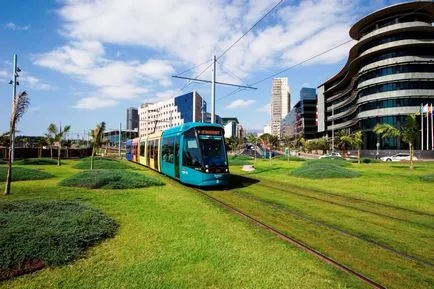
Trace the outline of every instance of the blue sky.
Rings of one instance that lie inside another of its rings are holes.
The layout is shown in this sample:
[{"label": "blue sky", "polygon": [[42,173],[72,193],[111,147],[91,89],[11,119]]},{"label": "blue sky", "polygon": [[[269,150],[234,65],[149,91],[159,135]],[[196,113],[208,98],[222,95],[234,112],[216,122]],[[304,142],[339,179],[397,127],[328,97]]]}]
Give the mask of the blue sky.
[{"label": "blue sky", "polygon": [[[44,133],[50,122],[70,124],[76,134],[94,127],[96,123],[105,120],[109,128],[116,128],[121,121],[125,126],[126,108],[145,102],[162,100],[195,89],[210,103],[210,85],[193,83],[180,92],[186,81],[170,78],[175,74],[211,59],[213,54],[219,55],[248,28],[278,1],[250,0],[219,1],[143,0],[112,0],[90,1],[86,0],[44,1],[21,0],[4,2],[0,14],[0,133],[7,130],[13,88],[8,83],[11,76],[13,54],[17,52],[19,66],[22,70],[19,90],[25,89],[31,97],[31,107],[19,125],[20,134],[37,135]],[[234,74],[249,84],[292,65],[337,44],[349,39],[348,32],[350,26],[361,17],[377,9],[400,1],[365,0],[361,1],[331,0],[297,1],[287,0],[219,60],[217,75],[219,81],[242,83]],[[258,90],[241,92],[225,97],[234,89],[218,86],[216,112],[222,116],[236,116],[247,129],[260,129],[270,121],[269,110],[271,79],[257,85]],[[338,71],[346,60],[351,43],[332,52],[278,76],[288,78],[292,94],[292,105],[298,100],[300,87],[305,86],[315,87]],[[206,64],[188,72],[186,76],[196,75],[204,69]],[[203,78],[210,79],[211,75],[209,70],[202,74]]]}]

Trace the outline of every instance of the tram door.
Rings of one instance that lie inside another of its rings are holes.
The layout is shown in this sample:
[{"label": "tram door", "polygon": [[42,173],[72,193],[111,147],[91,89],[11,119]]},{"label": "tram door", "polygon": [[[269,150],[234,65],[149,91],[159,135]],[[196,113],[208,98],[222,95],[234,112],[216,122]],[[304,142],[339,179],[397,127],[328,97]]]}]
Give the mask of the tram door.
[{"label": "tram door", "polygon": [[180,178],[180,174],[179,169],[180,171],[179,164],[179,151],[180,147],[179,142],[180,137],[178,136],[176,136],[174,142],[174,162],[175,176],[178,180]]}]

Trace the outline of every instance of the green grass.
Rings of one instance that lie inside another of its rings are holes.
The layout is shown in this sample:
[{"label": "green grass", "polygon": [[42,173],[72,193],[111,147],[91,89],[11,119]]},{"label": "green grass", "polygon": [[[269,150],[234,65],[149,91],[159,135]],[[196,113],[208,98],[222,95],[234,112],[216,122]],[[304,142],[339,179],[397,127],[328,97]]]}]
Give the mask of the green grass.
[{"label": "green grass", "polygon": [[278,159],[284,161],[305,161],[305,159],[295,156],[288,156],[290,157],[283,155],[276,157],[273,159]]},{"label": "green grass", "polygon": [[[432,183],[422,180],[423,176],[432,176],[434,166],[432,162],[418,163],[416,169],[410,170],[408,164],[395,164],[377,163],[360,165],[342,161],[332,164],[339,165],[345,169],[349,168],[359,174],[359,178],[321,179],[300,178],[287,174],[303,167],[316,164],[314,160],[302,163],[280,161],[276,160],[271,166],[268,161],[258,161],[256,165],[257,173],[246,173],[237,168],[231,168],[231,172],[257,180],[244,187],[225,191],[209,192],[215,197],[234,206],[279,230],[311,246],[321,252],[372,278],[388,288],[433,288],[434,283],[433,266],[434,254],[432,243],[434,236],[434,196],[432,192]],[[316,162],[322,164],[328,164],[322,160]]]},{"label": "green grass", "polygon": [[335,178],[350,178],[359,177],[360,173],[356,171],[346,168],[347,167],[351,166],[351,163],[343,160],[335,159],[322,159],[320,160],[314,160],[303,163],[303,165],[293,170],[291,173],[292,176],[314,179]]},{"label": "green grass", "polygon": [[4,274],[7,270],[16,267],[20,268],[26,260],[36,259],[42,261],[45,265],[52,266],[63,265],[78,257],[82,256],[87,248],[106,238],[114,236],[117,229],[116,222],[99,211],[76,202],[51,200],[27,200],[23,201],[0,201],[0,222],[1,226],[0,243],[0,275]]},{"label": "green grass", "polygon": [[[13,185],[11,195],[7,197],[0,196],[6,202],[14,200],[37,200],[57,199],[83,202],[107,214],[119,224],[119,229],[114,238],[105,241],[87,251],[85,258],[80,258],[71,264],[42,270],[32,274],[1,282],[0,288],[322,288],[368,288],[361,281],[344,273],[277,238],[268,232],[235,215],[207,200],[193,190],[150,170],[141,167],[136,171],[164,181],[167,185],[137,189],[115,190],[99,189],[89,194],[89,188],[59,187],[58,182],[75,174],[77,170],[71,167],[77,162],[67,160],[62,167],[46,166],[46,170],[54,174],[55,178],[43,181],[19,182]],[[0,226],[0,236],[4,228]],[[4,187],[0,183],[0,190]]]},{"label": "green grass", "polygon": [[7,163],[5,160],[1,159],[0,160],[0,165],[4,164],[8,164]]},{"label": "green grass", "polygon": [[43,158],[28,158],[30,159],[25,159],[17,161],[13,164],[20,165],[57,165],[57,159]]},{"label": "green grass", "polygon": [[[41,180],[51,178],[53,177],[53,175],[45,171],[40,170],[36,169],[32,169],[20,167],[18,167],[14,165],[12,171],[12,181],[20,181],[37,180]],[[7,174],[7,168],[6,166],[2,166],[1,168],[0,166],[0,181],[4,182],[6,180]]]},{"label": "green grass", "polygon": [[[95,157],[94,162],[94,169],[136,169],[136,167],[126,161],[121,161],[109,158],[97,157]],[[89,157],[81,160],[76,164],[73,166],[74,168],[87,170],[91,168],[90,167],[91,158]]]},{"label": "green grass", "polygon": [[108,189],[123,189],[140,188],[152,186],[160,186],[165,184],[162,181],[142,174],[127,170],[87,170],[74,175],[61,181],[60,186],[82,187],[92,189],[97,189],[101,188]]}]

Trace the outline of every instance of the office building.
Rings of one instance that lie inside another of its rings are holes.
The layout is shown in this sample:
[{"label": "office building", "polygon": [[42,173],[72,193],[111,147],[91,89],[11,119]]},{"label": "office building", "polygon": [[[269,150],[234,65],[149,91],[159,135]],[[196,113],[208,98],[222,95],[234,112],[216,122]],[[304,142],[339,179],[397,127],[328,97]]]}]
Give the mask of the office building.
[{"label": "office building", "polygon": [[290,110],[290,90],[288,84],[288,78],[274,78],[272,82],[271,112],[271,134],[280,137],[281,129],[281,122],[286,115],[287,115]]},{"label": "office building", "polygon": [[242,126],[236,117],[229,117],[225,118],[221,118],[225,133],[225,138],[229,138],[233,137],[240,138],[244,138],[245,136],[245,132]]},{"label": "office building", "polygon": [[302,88],[300,91],[300,99],[282,121],[281,124],[281,137],[289,137],[293,138],[302,137],[306,139],[314,139],[317,135],[317,103],[316,88]]},{"label": "office building", "polygon": [[141,105],[139,109],[139,120],[140,118],[139,133],[140,137],[175,126],[190,122],[200,122],[205,119],[206,109],[206,103],[196,91],[195,91],[179,96],[178,96],[168,100],[155,103],[146,103]]},{"label": "office building", "polygon": [[127,108],[126,130],[136,130],[138,131],[139,126],[139,122],[138,109],[133,107]]},{"label": "office building", "polygon": [[[348,60],[342,69],[318,88],[318,130],[331,137],[333,131],[344,129],[351,131],[362,130],[364,141],[364,149],[376,149],[377,136],[371,131],[377,123],[387,123],[399,128],[404,124],[407,115],[417,112],[421,104],[434,103],[434,29],[432,24],[434,20],[434,3],[430,1],[420,1],[394,5],[372,13],[360,20],[351,27],[349,34],[357,42],[350,50]],[[407,145],[398,138],[387,138],[382,140],[381,149],[408,149]],[[416,143],[416,149],[420,148],[420,135]]]}]

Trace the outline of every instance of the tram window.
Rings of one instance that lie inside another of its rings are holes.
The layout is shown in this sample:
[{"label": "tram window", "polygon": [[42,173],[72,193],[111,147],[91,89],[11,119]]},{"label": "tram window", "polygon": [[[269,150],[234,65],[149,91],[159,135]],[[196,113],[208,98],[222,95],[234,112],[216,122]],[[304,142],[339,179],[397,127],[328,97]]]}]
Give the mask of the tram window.
[{"label": "tram window", "polygon": [[145,156],[145,143],[143,142],[144,143],[140,143],[140,156]]},{"label": "tram window", "polygon": [[147,156],[149,162],[149,158],[151,157],[151,141],[148,141],[147,144]]},{"label": "tram window", "polygon": [[215,166],[223,166],[227,165],[225,148],[222,136],[208,135],[199,135],[199,141],[201,146],[203,161],[204,165]]},{"label": "tram window", "polygon": [[189,131],[184,134],[183,151],[183,165],[185,166],[196,167],[201,167],[202,165],[200,157],[200,152],[194,132],[195,131]]},{"label": "tram window", "polygon": [[167,138],[163,139],[162,150],[162,159],[163,161],[173,163],[174,161],[174,147],[173,149],[174,141],[174,137],[169,137],[171,138]]},{"label": "tram window", "polygon": [[153,158],[156,159],[158,158],[158,146],[159,142],[158,140],[154,140],[153,142],[154,146],[153,153]]}]

